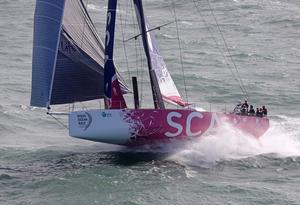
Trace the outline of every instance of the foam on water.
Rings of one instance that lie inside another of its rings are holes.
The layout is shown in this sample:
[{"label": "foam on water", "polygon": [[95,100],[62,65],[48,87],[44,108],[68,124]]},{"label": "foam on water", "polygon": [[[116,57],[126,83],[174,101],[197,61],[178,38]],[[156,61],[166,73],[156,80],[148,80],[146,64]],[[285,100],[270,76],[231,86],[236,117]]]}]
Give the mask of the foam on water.
[{"label": "foam on water", "polygon": [[300,156],[300,120],[297,118],[291,118],[284,116],[280,116],[281,120],[279,121],[271,121],[270,129],[259,139],[254,138],[234,129],[230,125],[225,125],[217,130],[216,133],[210,134],[190,143],[184,150],[180,151],[171,157],[170,159],[182,164],[186,165],[206,167],[210,167],[214,165],[219,161],[223,160],[238,159],[255,156],[256,155],[267,154],[272,153],[279,157]]}]

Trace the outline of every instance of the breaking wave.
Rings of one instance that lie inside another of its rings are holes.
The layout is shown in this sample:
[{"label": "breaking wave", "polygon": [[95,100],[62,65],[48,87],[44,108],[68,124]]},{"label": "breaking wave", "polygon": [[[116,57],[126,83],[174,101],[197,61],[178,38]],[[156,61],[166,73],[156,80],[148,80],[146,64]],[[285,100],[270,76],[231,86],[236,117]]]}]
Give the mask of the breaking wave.
[{"label": "breaking wave", "polygon": [[193,166],[209,167],[213,166],[218,162],[224,160],[240,159],[245,158],[252,157],[259,155],[271,154],[279,157],[300,156],[300,119],[296,118],[291,118],[284,116],[277,116],[275,120],[270,119],[270,129],[259,139],[254,138],[234,129],[228,125],[221,127],[214,133],[209,134],[196,141],[190,143],[183,149],[171,156],[169,159],[184,165]]}]

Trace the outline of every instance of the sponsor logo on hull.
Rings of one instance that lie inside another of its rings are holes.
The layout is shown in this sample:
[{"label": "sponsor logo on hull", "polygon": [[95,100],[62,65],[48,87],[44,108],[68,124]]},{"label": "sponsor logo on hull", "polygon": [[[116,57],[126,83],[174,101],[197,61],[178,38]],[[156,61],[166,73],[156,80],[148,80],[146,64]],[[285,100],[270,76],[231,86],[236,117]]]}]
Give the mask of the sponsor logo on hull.
[{"label": "sponsor logo on hull", "polygon": [[78,126],[85,131],[86,130],[89,128],[92,122],[92,116],[87,112],[83,112],[85,113],[77,114],[77,118]]}]

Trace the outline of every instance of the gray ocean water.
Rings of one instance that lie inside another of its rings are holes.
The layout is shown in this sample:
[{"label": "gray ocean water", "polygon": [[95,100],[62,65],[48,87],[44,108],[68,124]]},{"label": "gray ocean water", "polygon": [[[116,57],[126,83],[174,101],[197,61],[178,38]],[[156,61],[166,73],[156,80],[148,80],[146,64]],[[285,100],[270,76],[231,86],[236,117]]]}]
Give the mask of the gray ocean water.
[{"label": "gray ocean water", "polygon": [[[0,204],[159,204],[300,204],[300,71],[300,4],[298,0],[180,0],[176,1],[144,0],[145,11],[154,27],[174,20],[174,7],[178,23],[180,45],[182,53],[180,55],[175,23],[171,24],[156,32],[161,51],[178,88],[189,101],[207,109],[217,110],[232,109],[238,100],[244,100],[237,82],[226,64],[233,68],[232,64],[214,18],[216,18],[230,53],[248,92],[250,102],[257,106],[266,105],[269,111],[271,126],[268,132],[258,140],[226,128],[215,134],[191,142],[187,147],[179,149],[168,148],[166,152],[161,151],[135,151],[120,147],[72,139],[65,128],[45,114],[46,110],[30,107],[32,39],[35,0],[0,0]],[[141,81],[143,106],[151,107],[151,98],[144,64],[133,59],[137,56],[142,58],[135,48],[141,49],[138,42],[129,42],[125,53],[121,41],[133,36],[135,32],[133,21],[131,3],[124,1],[120,3],[118,21],[130,30],[122,36],[118,25],[116,40],[116,59],[121,74],[126,78],[136,74]],[[89,0],[87,6],[101,37],[103,38],[106,7],[107,1]]]}]

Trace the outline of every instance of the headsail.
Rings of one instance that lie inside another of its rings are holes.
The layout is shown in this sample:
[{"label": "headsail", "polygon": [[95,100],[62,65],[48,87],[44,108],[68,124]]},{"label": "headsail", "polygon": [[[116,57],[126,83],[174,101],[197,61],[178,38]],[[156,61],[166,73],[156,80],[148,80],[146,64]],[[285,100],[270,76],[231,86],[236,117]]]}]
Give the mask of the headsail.
[{"label": "headsail", "polygon": [[[104,98],[104,91],[103,87],[104,77],[104,47],[89,16],[82,0],[37,0],[36,5],[34,21],[34,35],[33,48],[32,71],[32,87],[31,106],[45,107],[54,104],[60,104]],[[122,83],[123,92],[128,92],[127,87]]]},{"label": "headsail", "polygon": [[152,67],[155,72],[155,73],[161,93],[164,101],[184,107],[190,104],[184,101],[179,93],[175,84],[170,74],[167,69],[167,67],[162,56],[161,56],[155,36],[153,32],[154,31],[148,31],[151,29],[148,21],[145,17],[146,23],[147,35],[149,47],[151,58]]},{"label": "headsail", "polygon": [[113,109],[118,109],[125,108],[127,107],[122,93],[120,87],[119,81],[117,77],[113,59],[114,43],[115,26],[116,14],[117,4],[117,0],[110,0],[109,2],[108,0],[107,21],[106,31],[105,50],[105,56],[104,77],[105,99],[105,104],[106,108]]}]

